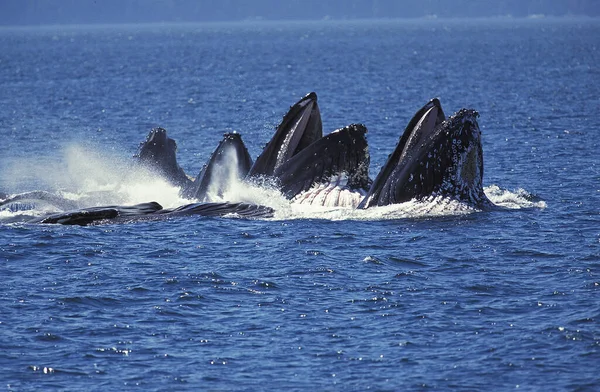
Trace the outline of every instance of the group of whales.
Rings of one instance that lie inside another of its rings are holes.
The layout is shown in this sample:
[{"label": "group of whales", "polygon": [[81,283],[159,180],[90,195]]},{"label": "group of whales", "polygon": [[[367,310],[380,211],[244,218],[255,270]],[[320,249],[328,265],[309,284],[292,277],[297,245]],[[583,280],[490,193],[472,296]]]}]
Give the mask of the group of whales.
[{"label": "group of whales", "polygon": [[[191,179],[177,163],[175,141],[167,136],[166,130],[155,127],[141,144],[135,158],[139,164],[153,171],[180,189],[182,196],[197,202],[172,209],[164,209],[156,202],[144,203],[132,206],[112,206],[77,209],[36,218],[31,222],[86,225],[99,223],[162,219],[173,216],[189,215],[216,216],[232,215],[249,218],[266,218],[274,216],[273,208],[261,205],[222,201],[222,196],[232,181],[242,181],[250,184],[275,187],[292,202],[326,206],[349,207],[361,209],[439,197],[460,201],[482,210],[492,205],[483,191],[483,157],[480,130],[477,121],[478,113],[471,109],[462,109],[447,118],[437,97],[431,100],[418,110],[408,124],[396,147],[374,180],[369,179],[369,156],[365,125],[352,124],[323,136],[321,117],[316,93],[311,92],[292,106],[259,156],[253,162],[239,133],[227,133],[195,179]],[[13,202],[22,196],[18,195],[0,202],[0,206]]]}]

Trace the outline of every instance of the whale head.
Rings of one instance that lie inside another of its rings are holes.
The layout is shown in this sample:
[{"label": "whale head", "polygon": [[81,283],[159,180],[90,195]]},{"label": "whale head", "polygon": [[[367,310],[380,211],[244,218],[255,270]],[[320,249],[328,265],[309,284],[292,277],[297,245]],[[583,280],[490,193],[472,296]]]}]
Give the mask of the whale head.
[{"label": "whale head", "polygon": [[137,154],[135,156],[140,164],[155,172],[163,177],[174,185],[184,187],[189,181],[182,168],[178,165],[176,157],[177,145],[175,141],[167,136],[167,131],[162,128],[154,128],[149,133],[146,140],[140,144]]},{"label": "whale head", "polygon": [[223,138],[207,162],[200,171],[190,188],[188,196],[201,201],[212,201],[210,198],[211,194],[218,197],[222,197],[224,192],[234,183],[243,179],[247,174],[252,164],[252,160],[244,143],[239,133],[225,133]]}]

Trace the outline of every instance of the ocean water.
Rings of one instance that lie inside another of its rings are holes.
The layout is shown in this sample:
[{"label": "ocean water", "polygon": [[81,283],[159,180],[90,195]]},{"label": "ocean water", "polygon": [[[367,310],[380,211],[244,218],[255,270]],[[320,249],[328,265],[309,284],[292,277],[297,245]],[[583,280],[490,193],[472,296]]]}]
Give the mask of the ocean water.
[{"label": "ocean water", "polygon": [[291,206],[271,190],[238,188],[228,196],[275,206],[279,213],[271,220],[190,217],[154,222],[78,227],[14,223],[23,211],[0,210],[0,388],[8,390],[375,390],[597,390],[600,383],[600,141],[600,22],[594,19],[481,20],[442,20],[108,26],[61,26],[0,29],[0,192],[7,195],[36,190],[58,192],[72,199],[98,204],[158,201],[167,207],[183,203],[174,187],[130,168],[131,157],[152,126],[163,126],[177,142],[179,164],[194,177],[226,131],[240,131],[253,157],[257,156],[290,105],[310,91],[318,92],[325,133],[355,122],[366,124],[374,178],[414,112],[432,97],[439,97],[447,115],[463,107],[478,109],[483,137],[486,194],[502,208],[483,212],[441,203],[409,203],[361,212]]}]

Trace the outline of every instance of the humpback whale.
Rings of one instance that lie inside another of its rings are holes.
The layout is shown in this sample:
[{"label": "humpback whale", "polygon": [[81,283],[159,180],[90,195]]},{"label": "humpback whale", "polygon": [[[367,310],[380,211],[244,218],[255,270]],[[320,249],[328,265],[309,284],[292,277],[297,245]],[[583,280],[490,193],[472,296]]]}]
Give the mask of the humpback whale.
[{"label": "humpback whale", "polygon": [[432,99],[418,111],[408,124],[395,149],[389,157],[372,184],[367,195],[360,204],[359,209],[405,202],[413,199],[422,200],[429,197],[441,196],[463,201],[481,208],[488,207],[492,205],[484,193],[482,184],[483,168],[483,155],[481,143],[481,133],[477,121],[478,113],[471,109],[462,109],[446,119],[438,99]]},{"label": "humpback whale", "polygon": [[222,197],[225,192],[232,182],[244,179],[252,165],[252,159],[239,133],[226,133],[221,141],[207,162],[203,167],[193,182],[184,192],[184,196],[200,201],[210,201],[210,196],[215,196]]},{"label": "humpback whale", "polygon": [[248,173],[248,177],[272,176],[276,169],[296,154],[323,136],[321,117],[316,93],[312,92],[301,99],[290,108],[277,128],[275,133],[256,160]]},{"label": "humpback whale", "polygon": [[134,156],[139,163],[163,177],[173,185],[185,189],[190,186],[191,181],[177,162],[176,155],[177,145],[175,141],[167,136],[167,131],[163,128],[154,128],[149,133],[146,140],[139,145],[138,153]]},{"label": "humpback whale", "polygon": [[151,214],[156,212],[162,210],[162,206],[154,201],[149,203],[144,203],[132,206],[116,206],[94,207],[52,214],[48,216],[32,220],[30,223],[65,224],[66,225],[87,225],[95,222],[106,221],[120,217],[125,218],[129,217],[131,218]]},{"label": "humpback whale", "polygon": [[182,216],[189,216],[194,215],[208,217],[221,217],[229,215],[246,218],[269,218],[273,216],[273,210],[269,207],[244,203],[193,203],[170,209],[164,209],[157,201],[129,206],[116,206],[94,207],[54,214],[41,218],[33,219],[30,223],[58,224],[69,225],[91,225],[154,220],[162,220]]}]

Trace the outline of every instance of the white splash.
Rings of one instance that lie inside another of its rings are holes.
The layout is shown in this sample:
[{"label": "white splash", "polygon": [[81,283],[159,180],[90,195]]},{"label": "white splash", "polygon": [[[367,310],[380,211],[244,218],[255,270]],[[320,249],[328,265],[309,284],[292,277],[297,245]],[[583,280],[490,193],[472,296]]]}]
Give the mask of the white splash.
[{"label": "white splash", "polygon": [[[15,188],[26,186],[30,188],[50,190],[58,196],[76,202],[79,208],[93,207],[104,205],[131,205],[151,201],[156,201],[165,207],[173,207],[181,205],[188,201],[179,196],[179,189],[171,185],[159,176],[142,167],[132,164],[130,156],[125,158],[115,154],[105,153],[73,143],[65,148],[60,159],[40,158],[36,161],[14,161],[8,171],[11,185]],[[23,172],[28,172],[28,176],[19,176]],[[20,178],[25,180],[20,185]]]},{"label": "white splash", "polygon": [[514,191],[503,189],[495,185],[490,185],[492,186],[485,187],[484,190],[488,198],[497,206],[510,209],[535,208],[543,209],[547,207],[546,202],[540,199],[521,188]]},{"label": "white splash", "polygon": [[178,206],[188,201],[179,196],[179,188],[172,185],[158,175],[145,168],[131,163],[131,158],[124,159],[110,154],[105,154],[75,145],[67,147],[65,156],[70,180],[79,197],[91,197],[93,204],[104,204],[108,201],[116,202],[120,204],[136,204],[151,201],[156,201],[166,208]]},{"label": "white splash", "polygon": [[242,174],[239,171],[239,164],[237,155],[235,149],[231,147],[222,152],[223,156],[218,164],[214,165],[212,169],[211,181],[206,192],[207,201],[220,202],[232,197],[238,201],[239,197],[236,193],[237,186],[241,181]]}]

